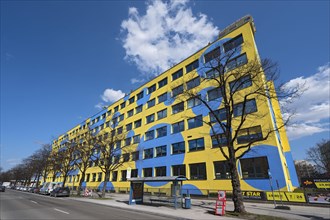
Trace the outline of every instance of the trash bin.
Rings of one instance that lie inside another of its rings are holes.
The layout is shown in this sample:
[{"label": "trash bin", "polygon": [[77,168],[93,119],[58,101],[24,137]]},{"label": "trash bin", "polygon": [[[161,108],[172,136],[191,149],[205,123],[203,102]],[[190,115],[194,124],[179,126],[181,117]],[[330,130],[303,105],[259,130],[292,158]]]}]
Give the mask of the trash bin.
[{"label": "trash bin", "polygon": [[191,207],[191,198],[189,197],[185,197],[184,200],[184,208],[186,209],[190,209]]}]

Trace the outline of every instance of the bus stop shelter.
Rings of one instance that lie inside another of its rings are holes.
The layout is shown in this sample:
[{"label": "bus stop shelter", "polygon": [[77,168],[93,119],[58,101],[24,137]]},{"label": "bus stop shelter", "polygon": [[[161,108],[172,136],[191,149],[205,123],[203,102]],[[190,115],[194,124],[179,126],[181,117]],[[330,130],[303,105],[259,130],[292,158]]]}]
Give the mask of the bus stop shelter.
[{"label": "bus stop shelter", "polygon": [[173,186],[171,194],[172,194],[173,198],[174,208],[176,209],[178,205],[177,199],[180,198],[182,204],[182,185],[183,181],[187,180],[188,179],[184,176],[164,176],[160,177],[143,177],[131,178],[127,180],[130,181],[129,205],[138,204],[143,204],[144,187],[144,183],[149,182],[172,182]]}]

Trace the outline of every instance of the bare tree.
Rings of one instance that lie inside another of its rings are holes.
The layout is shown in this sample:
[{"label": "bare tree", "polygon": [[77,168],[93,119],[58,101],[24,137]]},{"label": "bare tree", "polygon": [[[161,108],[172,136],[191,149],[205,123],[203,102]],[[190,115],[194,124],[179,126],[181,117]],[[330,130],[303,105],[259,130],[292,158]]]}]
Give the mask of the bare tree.
[{"label": "bare tree", "polygon": [[76,155],[75,164],[78,168],[80,171],[81,176],[80,179],[78,188],[77,195],[80,196],[80,191],[82,187],[83,182],[84,182],[87,169],[90,167],[90,162],[92,162],[92,157],[98,141],[92,129],[91,129],[87,126],[79,131],[77,141],[73,144],[76,144],[76,148],[75,155]]},{"label": "bare tree", "polygon": [[59,156],[56,151],[52,151],[49,156],[48,159],[49,169],[49,173],[53,174],[52,175],[52,182],[54,182],[55,181],[57,176],[59,175],[60,171],[61,164]]},{"label": "bare tree", "polygon": [[330,176],[330,140],[322,140],[322,141],[316,144],[316,146],[312,147],[311,148],[307,150],[307,160],[312,162],[317,165],[316,166],[318,170],[319,173],[323,173],[327,176]]},{"label": "bare tree", "polygon": [[[50,154],[52,149],[50,144],[43,144],[39,150],[37,152],[38,157],[39,165],[40,172],[44,182],[46,179],[49,173],[51,168],[50,159],[49,160]],[[38,178],[37,183],[38,185],[39,179],[39,178]]]},{"label": "bare tree", "polygon": [[61,175],[63,178],[62,186],[64,187],[66,182],[66,180],[70,172],[74,170],[75,156],[77,150],[76,147],[76,143],[69,141],[67,141],[64,147],[58,150],[57,153],[57,159],[60,164],[59,169],[59,173],[60,171]]},{"label": "bare tree", "polygon": [[[246,55],[240,53],[242,47],[238,46],[234,43],[224,48],[225,53],[220,53],[220,46],[209,53],[204,57],[207,61],[204,66],[199,68],[196,74],[191,73],[191,80],[187,80],[186,86],[182,85],[180,93],[176,98],[187,100],[192,106],[201,104],[208,110],[210,118],[206,120],[202,117],[198,118],[205,124],[209,126],[211,131],[212,143],[220,149],[221,154],[225,159],[229,167],[233,192],[234,212],[245,213],[246,211],[244,206],[240,180],[237,167],[237,161],[250,151],[252,146],[261,141],[266,140],[273,134],[281,130],[287,124],[290,117],[285,121],[281,119],[280,115],[276,115],[274,112],[270,113],[268,111],[274,103],[278,103],[279,98],[290,100],[298,95],[299,88],[289,91],[285,91],[283,87],[275,88],[273,82],[277,77],[277,64],[273,63],[269,60],[260,60],[258,59],[247,61]],[[272,116],[269,115],[273,115],[273,122],[262,129],[258,124],[262,120]],[[201,91],[199,84],[204,84],[203,88],[207,87],[211,88],[206,92]],[[268,108],[261,108],[257,110],[256,108],[265,104]],[[279,105],[274,104],[279,112]]]},{"label": "bare tree", "polygon": [[109,182],[110,173],[115,170],[122,166],[126,162],[128,161],[129,157],[129,151],[130,153],[129,146],[132,141],[132,137],[126,137],[127,132],[121,131],[116,133],[116,130],[114,124],[113,126],[109,125],[110,132],[103,132],[98,134],[97,137],[96,149],[97,153],[92,156],[93,161],[98,165],[105,177],[103,184],[101,197],[104,198],[107,184],[108,180]]}]

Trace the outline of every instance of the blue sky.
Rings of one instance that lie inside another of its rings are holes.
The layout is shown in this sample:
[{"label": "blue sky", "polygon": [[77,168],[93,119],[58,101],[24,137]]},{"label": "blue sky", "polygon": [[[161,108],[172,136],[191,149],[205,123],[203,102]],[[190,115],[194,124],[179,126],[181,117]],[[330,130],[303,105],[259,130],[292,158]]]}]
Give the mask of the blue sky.
[{"label": "blue sky", "polygon": [[[173,2],[115,1],[1,1],[1,168],[9,169],[39,148],[41,144],[46,143],[99,111],[100,106],[108,105],[117,97],[137,87],[149,77],[159,73],[173,63],[178,62],[214,39],[215,33],[247,14],[253,15],[257,30],[256,39],[259,52],[262,58],[269,58],[279,63],[281,75],[280,80],[290,86],[303,81],[309,88],[301,98],[290,106],[298,114],[288,132],[294,159],[304,159],[306,149],[323,139],[329,139],[329,19],[329,1],[177,1]],[[180,37],[177,44],[165,44],[175,40],[175,36]],[[160,51],[156,56],[152,51]]]}]

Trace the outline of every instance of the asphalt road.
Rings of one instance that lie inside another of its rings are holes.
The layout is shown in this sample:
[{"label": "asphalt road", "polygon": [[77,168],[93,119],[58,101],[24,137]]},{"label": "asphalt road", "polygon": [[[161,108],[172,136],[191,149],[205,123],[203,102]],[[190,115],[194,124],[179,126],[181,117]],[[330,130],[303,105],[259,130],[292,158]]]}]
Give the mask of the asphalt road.
[{"label": "asphalt road", "polygon": [[95,204],[78,201],[67,198],[57,198],[41,195],[13,190],[9,189],[0,193],[0,204],[1,208],[0,217],[1,220],[10,219],[141,219],[145,220],[150,219],[174,219],[169,217],[150,215],[152,214],[137,212]]}]

